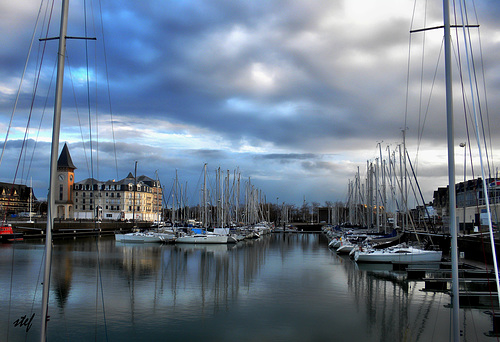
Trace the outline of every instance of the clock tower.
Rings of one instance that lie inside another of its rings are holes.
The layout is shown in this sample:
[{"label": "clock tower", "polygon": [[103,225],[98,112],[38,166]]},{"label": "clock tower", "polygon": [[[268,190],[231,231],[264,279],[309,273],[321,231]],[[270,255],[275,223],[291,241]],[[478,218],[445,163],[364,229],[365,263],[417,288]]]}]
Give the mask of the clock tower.
[{"label": "clock tower", "polygon": [[57,209],[57,218],[67,219],[73,217],[73,193],[74,175],[74,171],[76,168],[73,163],[66,143],[65,143],[58,160],[57,167],[57,187],[58,191],[56,194],[55,202]]}]

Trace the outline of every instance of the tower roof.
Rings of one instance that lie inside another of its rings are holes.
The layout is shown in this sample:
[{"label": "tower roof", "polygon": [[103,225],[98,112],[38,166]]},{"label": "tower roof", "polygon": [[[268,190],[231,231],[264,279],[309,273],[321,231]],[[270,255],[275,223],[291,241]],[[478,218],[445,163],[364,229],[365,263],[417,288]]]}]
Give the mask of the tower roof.
[{"label": "tower roof", "polygon": [[58,160],[57,167],[60,168],[76,169],[76,168],[73,163],[66,143],[65,143]]}]

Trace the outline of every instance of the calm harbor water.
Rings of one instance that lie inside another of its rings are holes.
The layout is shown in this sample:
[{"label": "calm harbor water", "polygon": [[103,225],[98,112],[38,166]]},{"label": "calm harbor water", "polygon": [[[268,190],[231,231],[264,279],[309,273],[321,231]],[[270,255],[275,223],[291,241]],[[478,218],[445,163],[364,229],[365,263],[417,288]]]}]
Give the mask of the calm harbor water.
[{"label": "calm harbor water", "polygon": [[[281,233],[233,245],[169,245],[117,243],[110,237],[54,241],[48,332],[48,341],[327,341],[449,341],[450,317],[448,294],[421,291],[423,282],[403,282],[398,274],[369,266],[360,267],[348,258],[338,256],[328,248],[323,236],[316,234],[285,234]],[[9,245],[0,245],[1,309],[0,341],[37,341],[40,329],[41,273],[44,246],[40,240]],[[497,341],[485,335],[492,329],[491,319],[484,309],[460,309],[464,341]]]}]

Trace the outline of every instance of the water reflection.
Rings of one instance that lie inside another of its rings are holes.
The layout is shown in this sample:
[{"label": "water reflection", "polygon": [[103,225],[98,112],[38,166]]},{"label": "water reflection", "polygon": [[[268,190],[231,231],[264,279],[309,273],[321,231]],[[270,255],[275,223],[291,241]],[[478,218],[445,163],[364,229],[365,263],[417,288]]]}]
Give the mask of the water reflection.
[{"label": "water reflection", "polygon": [[[364,318],[371,335],[371,340],[383,341],[396,340],[415,341],[448,340],[450,335],[451,315],[449,304],[451,300],[450,296],[443,292],[423,291],[424,285],[422,281],[407,280],[405,272],[391,270],[393,265],[373,264],[357,264],[347,257],[333,254],[347,276],[348,291],[354,295],[356,311],[364,312]],[[490,321],[483,309],[461,308],[462,331],[464,340],[489,341],[485,334],[489,329]],[[474,322],[472,327],[466,327],[469,321]]]},{"label": "water reflection", "polygon": [[[448,338],[449,296],[445,294],[420,291],[423,285],[413,281],[403,281],[400,273],[378,266],[359,265],[328,250],[326,241],[319,234],[286,234],[282,233],[233,245],[167,245],[118,243],[109,238],[55,241],[50,310],[49,341],[85,340],[154,341],[168,339],[172,341],[194,340],[215,341],[314,341],[335,339],[341,341],[415,341],[444,340]],[[44,246],[33,242],[0,249],[0,271],[5,275],[12,273],[12,277],[0,277],[0,287],[8,289],[12,280],[12,310],[2,310],[1,340],[37,340],[39,322],[28,332],[11,326],[14,319],[27,315],[39,301],[37,282]],[[481,316],[478,310],[463,311],[464,321],[473,322],[480,333],[468,329],[464,336],[470,340],[481,340],[483,331],[491,330],[488,317]],[[10,301],[5,297],[0,300],[1,308],[7,308]],[[25,283],[26,289],[16,285]]]},{"label": "water reflection", "polygon": [[53,255],[54,255],[52,270],[52,285],[55,296],[59,307],[62,308],[64,307],[67,301],[71,288],[72,276],[73,272],[72,251],[72,245],[66,245],[55,250]]}]

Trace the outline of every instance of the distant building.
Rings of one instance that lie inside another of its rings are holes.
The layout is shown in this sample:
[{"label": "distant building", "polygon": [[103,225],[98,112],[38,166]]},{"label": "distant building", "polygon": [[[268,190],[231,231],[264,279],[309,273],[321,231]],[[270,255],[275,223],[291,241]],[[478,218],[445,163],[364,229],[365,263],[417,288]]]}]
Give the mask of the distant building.
[{"label": "distant building", "polygon": [[[464,230],[472,230],[474,226],[488,225],[487,220],[484,220],[484,214],[486,211],[486,200],[482,177],[477,179],[469,180],[465,182],[460,182],[455,185],[456,193],[456,214],[461,232]],[[493,223],[498,222],[498,218],[500,206],[500,179],[490,178],[486,180],[488,193],[488,197],[491,209]],[[449,217],[449,196],[448,187],[442,187],[434,191],[434,195],[433,206],[436,211],[436,215],[445,218]]]},{"label": "distant building", "polygon": [[[0,211],[2,215],[2,220],[4,215],[10,216],[11,215],[19,215],[20,213],[24,213],[29,212],[29,207],[31,188],[25,185],[0,182]],[[32,201],[35,201],[36,199],[33,194]]]},{"label": "distant building", "polygon": [[74,171],[76,168],[73,163],[66,143],[65,143],[57,162],[57,186],[58,192],[55,199],[56,210],[56,217],[64,219],[73,217],[73,199],[72,192],[74,181]]},{"label": "distant building", "polygon": [[58,181],[59,196],[56,200],[58,218],[63,218],[106,220],[127,220],[156,221],[161,210],[162,198],[162,191],[159,182],[143,175],[136,178],[130,172],[125,179],[117,181],[113,180],[101,181],[92,178],[88,178],[79,182],[74,183],[74,172],[76,168],[73,164],[66,143],[58,160]]}]

